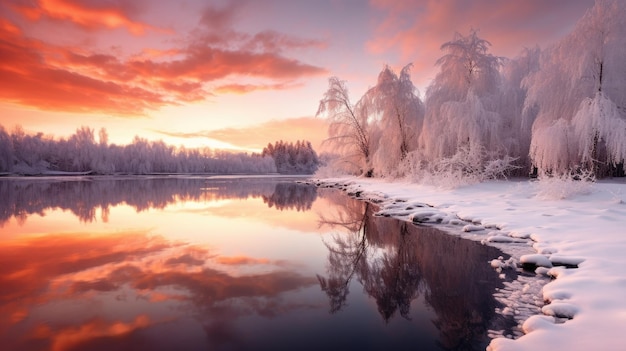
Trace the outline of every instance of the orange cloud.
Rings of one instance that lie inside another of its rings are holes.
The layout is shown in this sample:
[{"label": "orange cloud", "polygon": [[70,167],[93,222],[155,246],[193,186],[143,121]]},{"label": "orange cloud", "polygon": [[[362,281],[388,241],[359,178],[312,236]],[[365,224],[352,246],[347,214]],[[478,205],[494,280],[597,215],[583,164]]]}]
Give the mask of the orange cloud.
[{"label": "orange cloud", "polygon": [[294,88],[303,85],[301,84],[286,84],[281,83],[277,84],[260,84],[228,84],[219,86],[213,90],[217,93],[234,94],[244,94],[249,93],[254,91],[273,90],[285,90]]},{"label": "orange cloud", "polygon": [[143,35],[147,29],[154,29],[150,25],[130,19],[130,15],[136,13],[135,3],[124,1],[104,2],[97,2],[85,0],[39,0],[27,5],[23,3],[14,6],[16,10],[32,21],[35,21],[45,17],[58,20],[69,21],[87,29],[106,28],[112,29],[121,27],[125,28],[131,33],[135,35]]},{"label": "orange cloud", "polygon": [[[58,46],[37,38],[28,37],[17,25],[0,15],[0,101],[35,107],[43,110],[105,113],[130,116],[144,115],[146,111],[158,109],[164,106],[200,101],[214,95],[208,86],[213,85],[219,93],[246,93],[255,90],[278,90],[298,86],[297,79],[325,74],[325,69],[280,54],[283,49],[324,45],[320,41],[297,38],[274,32],[263,32],[253,35],[226,29],[217,33],[206,29],[204,24],[192,32],[188,40],[171,41],[183,46],[158,49],[144,48],[137,54],[124,56],[73,47]],[[45,16],[86,26],[96,26],[110,28],[125,27],[134,33],[143,33],[148,26],[129,19],[137,10],[123,2],[104,5],[86,0],[41,0],[31,7],[19,3],[11,7],[31,21]],[[233,77],[243,82],[227,85],[219,81]],[[255,84],[246,83],[246,79],[255,79]]]},{"label": "orange cloud", "polygon": [[[144,109],[158,107],[169,103],[163,93],[136,86],[119,81],[101,79],[95,75],[91,76],[71,69],[68,65],[51,65],[46,58],[63,52],[60,48],[49,46],[42,42],[20,36],[18,32],[5,30],[5,25],[0,31],[0,100],[12,102],[48,110],[84,112],[113,112],[121,114],[140,114]],[[83,63],[87,65],[93,65],[97,62],[104,64],[106,74],[106,65],[115,65],[115,61],[102,62],[110,59],[105,56],[95,56]]]}]

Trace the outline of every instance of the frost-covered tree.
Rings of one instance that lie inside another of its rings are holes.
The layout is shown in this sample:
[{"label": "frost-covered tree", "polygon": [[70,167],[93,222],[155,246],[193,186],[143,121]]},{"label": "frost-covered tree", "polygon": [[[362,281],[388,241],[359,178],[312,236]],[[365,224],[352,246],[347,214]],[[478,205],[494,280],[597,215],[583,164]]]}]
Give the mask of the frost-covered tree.
[{"label": "frost-covered tree", "polygon": [[317,155],[309,141],[298,141],[295,143],[287,143],[281,140],[273,144],[269,143],[263,150],[261,156],[273,158],[278,172],[282,174],[313,174],[317,170],[319,163]]},{"label": "frost-covered tree", "polygon": [[[99,140],[96,144],[93,128],[81,127],[67,139],[55,139],[42,133],[28,134],[19,125],[9,136],[0,125],[0,172],[7,172],[28,175],[44,174],[48,172],[92,172],[96,174],[111,174],[118,173],[131,174],[186,173],[257,174],[276,173],[276,167],[271,156],[264,157],[258,154],[237,153],[204,149],[189,149],[167,145],[162,141],[150,141],[136,136],[131,144],[121,146],[108,144],[108,134],[104,128],[99,131]],[[310,143],[300,142],[295,145],[301,150],[296,155],[296,164],[316,161],[313,155],[307,153]]]},{"label": "frost-covered tree", "polygon": [[8,172],[12,171],[13,167],[14,157],[13,144],[10,135],[6,131],[3,126],[0,126],[0,172]]},{"label": "frost-covered tree", "polygon": [[72,154],[74,157],[72,162],[75,171],[83,172],[93,170],[93,163],[97,156],[97,146],[95,141],[94,130],[91,128],[84,126],[77,129],[74,135],[69,138],[69,142],[73,148]]},{"label": "frost-covered tree", "polygon": [[111,174],[115,173],[115,166],[112,159],[111,154],[108,149],[109,149],[108,140],[108,134],[105,128],[100,128],[98,135],[98,143],[95,147],[95,154],[93,158],[91,163],[92,169],[95,173],[102,174]]},{"label": "frost-covered tree", "polygon": [[523,108],[527,93],[526,88],[522,83],[525,78],[539,69],[539,59],[541,51],[538,46],[533,48],[524,48],[518,56],[504,61],[501,71],[502,82],[497,99],[497,110],[500,114],[503,125],[501,139],[507,154],[518,158],[517,162],[522,172],[528,172],[531,166],[529,156],[532,126],[537,114],[536,108]]},{"label": "frost-covered tree", "polygon": [[326,115],[329,121],[329,127],[328,131],[329,137],[326,141],[336,148],[342,155],[342,162],[355,170],[360,174],[365,174],[367,177],[372,175],[371,155],[372,153],[370,124],[368,120],[369,115],[367,110],[367,106],[359,105],[354,105],[350,100],[348,89],[345,82],[336,77],[330,77],[328,88],[319,104],[318,110],[315,116]]},{"label": "frost-covered tree", "polygon": [[422,127],[424,112],[424,107],[411,80],[410,71],[412,63],[402,68],[398,76],[389,66],[385,66],[378,76],[377,84],[368,90],[358,103],[367,106],[367,111],[375,116],[380,133],[378,146],[372,156],[372,166],[376,173],[382,175],[392,175],[396,173],[399,165],[409,153],[417,148],[418,137]]},{"label": "frost-covered tree", "polygon": [[[613,168],[623,166],[626,144],[624,137],[626,97],[626,25],[626,2],[614,0],[597,0],[595,4],[583,17],[569,34],[542,54],[540,70],[528,77],[524,82],[529,91],[525,108],[538,108],[537,118],[533,126],[531,157],[534,163],[540,170],[561,173],[569,172],[573,168],[582,167],[601,175],[607,174]],[[546,131],[566,124],[575,142],[570,151],[575,154],[566,165],[560,160],[568,156],[562,154],[550,153],[551,136]]]},{"label": "frost-covered tree", "polygon": [[499,70],[503,59],[489,53],[489,42],[479,37],[477,31],[473,30],[466,36],[456,32],[452,41],[442,44],[441,49],[446,53],[435,63],[440,67],[440,71],[427,89],[426,96],[426,111],[420,143],[428,160],[432,162],[442,158],[452,156],[462,148],[468,147],[472,150],[502,151],[500,135],[503,126],[495,99],[500,82]]}]

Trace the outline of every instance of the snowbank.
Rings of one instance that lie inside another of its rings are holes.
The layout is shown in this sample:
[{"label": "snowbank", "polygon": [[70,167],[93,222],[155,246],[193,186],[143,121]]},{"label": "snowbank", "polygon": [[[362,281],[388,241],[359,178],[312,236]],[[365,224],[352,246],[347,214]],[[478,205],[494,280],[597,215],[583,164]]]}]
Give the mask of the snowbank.
[{"label": "snowbank", "polygon": [[[527,267],[536,267],[536,274],[546,274],[555,278],[536,292],[518,289],[518,295],[540,294],[534,298],[547,302],[541,309],[543,314],[532,316],[523,321],[522,329],[526,334],[514,340],[502,337],[493,339],[488,349],[493,351],[502,350],[543,350],[557,347],[561,350],[621,350],[626,343],[626,251],[626,181],[598,181],[590,190],[567,199],[547,200],[536,181],[492,181],[450,190],[410,183],[388,182],[378,179],[324,179],[323,184],[335,186],[356,197],[379,203],[381,207],[379,215],[392,216],[419,223],[441,223],[458,227],[463,236],[482,234],[482,243],[493,245],[528,245],[529,252],[516,258]],[[501,269],[511,262],[500,262],[495,259],[490,264],[496,269]],[[508,312],[518,313],[513,306]]]}]

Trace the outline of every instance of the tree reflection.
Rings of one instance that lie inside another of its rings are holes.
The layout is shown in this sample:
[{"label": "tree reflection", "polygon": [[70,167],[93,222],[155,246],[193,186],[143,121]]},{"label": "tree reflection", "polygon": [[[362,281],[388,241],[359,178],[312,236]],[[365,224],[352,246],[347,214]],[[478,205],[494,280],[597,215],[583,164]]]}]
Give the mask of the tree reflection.
[{"label": "tree reflection", "polygon": [[334,313],[342,309],[346,304],[346,300],[349,293],[349,285],[356,271],[361,269],[366,260],[363,258],[367,255],[368,243],[366,239],[367,215],[369,203],[356,201],[336,192],[330,194],[334,202],[339,205],[333,217],[325,217],[320,214],[320,226],[329,226],[330,228],[341,227],[346,231],[346,235],[335,233],[333,237],[333,243],[324,242],[329,251],[327,268],[329,274],[328,278],[317,275],[321,288],[328,296],[330,301],[330,312]]},{"label": "tree reflection", "polygon": [[328,196],[336,206],[336,214],[331,218],[320,216],[320,224],[336,229],[330,243],[326,243],[328,251],[327,277],[318,275],[320,287],[329,296],[331,313],[336,313],[347,305],[350,281],[355,277],[367,294],[375,300],[379,314],[386,323],[398,312],[401,317],[411,320],[411,303],[421,296],[437,315],[433,322],[439,331],[439,345],[448,350],[470,350],[484,348],[487,342],[487,329],[496,322],[495,310],[497,303],[492,294],[503,283],[486,262],[503,254],[499,250],[471,241],[448,235],[432,227],[419,227],[411,223],[372,215],[377,211],[373,205],[350,199],[338,192],[338,196]]},{"label": "tree reflection", "polygon": [[310,209],[317,196],[315,187],[283,180],[270,179],[223,179],[154,177],[102,178],[71,178],[46,179],[0,179],[0,226],[14,216],[21,224],[31,215],[36,214],[43,215],[47,209],[58,208],[71,211],[82,222],[93,222],[96,218],[97,208],[101,209],[102,222],[108,221],[110,207],[126,203],[138,212],[153,208],[160,209],[180,201],[212,201],[226,199],[262,198],[268,207],[283,210],[305,211]]},{"label": "tree reflection", "polygon": [[[418,297],[422,280],[419,267],[420,263],[415,252],[415,236],[410,235],[408,228],[409,223],[400,222],[399,234],[393,237],[398,241],[384,251],[382,256],[371,260],[364,266],[368,269],[362,277],[362,283],[366,292],[376,300],[379,312],[387,323],[397,310],[403,318],[410,319],[409,314],[411,301]],[[375,222],[380,225],[386,222]],[[385,233],[390,232],[385,229]],[[389,221],[385,223],[393,223]]]},{"label": "tree reflection", "polygon": [[296,210],[297,212],[310,210],[313,203],[317,197],[317,188],[313,185],[290,183],[277,183],[273,193],[268,196],[263,194],[263,200],[270,208],[274,207],[279,210]]}]

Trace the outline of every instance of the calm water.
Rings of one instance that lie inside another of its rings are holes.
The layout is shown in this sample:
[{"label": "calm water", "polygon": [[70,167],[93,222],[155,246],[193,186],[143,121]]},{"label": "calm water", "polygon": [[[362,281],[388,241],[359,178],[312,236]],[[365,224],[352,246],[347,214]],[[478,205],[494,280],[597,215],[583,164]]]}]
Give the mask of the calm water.
[{"label": "calm water", "polygon": [[0,177],[0,350],[396,350],[485,349],[487,328],[500,328],[504,321],[494,313],[496,302],[491,294],[502,282],[486,262],[502,254],[495,249],[407,223],[373,216],[373,206],[351,199],[336,191],[298,184],[286,179],[251,179],[161,178],[136,177],[123,179],[103,178],[43,178],[19,180]]}]

